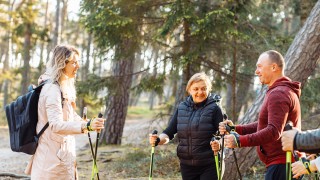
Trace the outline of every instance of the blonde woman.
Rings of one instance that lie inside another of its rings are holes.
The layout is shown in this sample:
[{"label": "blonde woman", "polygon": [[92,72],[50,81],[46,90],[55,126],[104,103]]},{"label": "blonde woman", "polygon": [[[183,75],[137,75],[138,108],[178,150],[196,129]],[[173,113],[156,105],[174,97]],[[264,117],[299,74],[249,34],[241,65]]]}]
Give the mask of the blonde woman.
[{"label": "blonde woman", "polygon": [[57,45],[53,51],[53,56],[47,64],[47,72],[39,78],[39,83],[46,81],[46,84],[44,85],[40,94],[38,105],[38,115],[37,134],[49,121],[49,126],[40,137],[38,147],[26,169],[26,173],[31,175],[31,180],[56,179],[70,180],[77,179],[76,163],[75,142],[74,135],[84,133],[88,130],[99,130],[104,128],[104,120],[100,118],[95,119],[89,122],[83,121],[81,117],[75,112],[75,108],[76,92],[74,82],[79,65],[78,61],[80,55],[78,50],[71,46],[65,45]]},{"label": "blonde woman", "polygon": [[211,88],[211,83],[209,77],[204,73],[197,73],[192,76],[188,82],[186,89],[190,96],[188,96],[186,100],[179,104],[175,112],[170,121],[169,125],[159,136],[150,134],[149,137],[150,144],[162,145],[167,143],[177,134],[179,141],[177,149],[177,154],[180,160],[180,167],[182,178],[184,180],[210,180],[217,179],[217,173],[215,165],[213,152],[210,145],[210,141],[213,135],[218,129],[219,124],[223,119],[223,115],[221,110],[217,103],[220,99],[220,97],[216,95],[210,94]]}]

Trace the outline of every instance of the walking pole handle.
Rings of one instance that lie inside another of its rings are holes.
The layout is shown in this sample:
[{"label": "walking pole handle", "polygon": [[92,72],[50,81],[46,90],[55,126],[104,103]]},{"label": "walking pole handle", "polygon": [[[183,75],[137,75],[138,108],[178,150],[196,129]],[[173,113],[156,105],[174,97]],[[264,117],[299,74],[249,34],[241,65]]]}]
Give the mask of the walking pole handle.
[{"label": "walking pole handle", "polygon": [[[158,134],[158,131],[157,130],[153,130],[152,133],[152,135],[154,135]],[[155,147],[156,145],[156,141],[153,145],[152,143],[152,147]]]},{"label": "walking pole handle", "polygon": [[[231,128],[227,123],[225,127],[227,132],[230,133],[231,129]],[[223,120],[228,120],[228,115],[224,113],[223,116]],[[225,135],[224,133],[223,135]]]},{"label": "walking pole handle", "polygon": [[[211,138],[211,142],[215,141],[216,139],[217,138],[213,137]],[[214,154],[215,156],[218,155],[218,152],[214,151]]]},{"label": "walking pole handle", "polygon": [[84,107],[83,110],[83,117],[81,117],[85,120],[87,120],[87,107]]},{"label": "walking pole handle", "polygon": [[292,130],[293,129],[293,125],[292,121],[287,121],[289,122],[285,125],[284,130],[285,131]]},{"label": "walking pole handle", "polygon": [[293,122],[289,120],[286,124],[283,131],[288,131],[293,129]]},{"label": "walking pole handle", "polygon": [[[100,112],[99,111],[98,118],[102,118],[103,116],[104,115]],[[100,129],[95,131],[98,133],[102,132],[101,131]]]},{"label": "walking pole handle", "polygon": [[224,113],[223,115],[223,119],[226,120],[228,119],[228,115]]}]

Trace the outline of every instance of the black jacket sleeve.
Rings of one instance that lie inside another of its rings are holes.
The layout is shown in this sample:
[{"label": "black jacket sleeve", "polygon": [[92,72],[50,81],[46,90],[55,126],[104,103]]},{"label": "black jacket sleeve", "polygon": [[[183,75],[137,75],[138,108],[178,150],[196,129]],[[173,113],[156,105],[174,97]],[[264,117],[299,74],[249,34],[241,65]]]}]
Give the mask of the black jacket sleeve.
[{"label": "black jacket sleeve", "polygon": [[310,130],[302,132],[298,132],[295,136],[294,141],[294,149],[302,152],[311,153],[320,153],[320,129],[315,129],[317,130]]},{"label": "black jacket sleeve", "polygon": [[169,125],[163,132],[163,133],[168,135],[171,141],[174,137],[174,136],[177,132],[177,121],[178,109],[176,109],[176,110],[172,117],[171,118]]}]

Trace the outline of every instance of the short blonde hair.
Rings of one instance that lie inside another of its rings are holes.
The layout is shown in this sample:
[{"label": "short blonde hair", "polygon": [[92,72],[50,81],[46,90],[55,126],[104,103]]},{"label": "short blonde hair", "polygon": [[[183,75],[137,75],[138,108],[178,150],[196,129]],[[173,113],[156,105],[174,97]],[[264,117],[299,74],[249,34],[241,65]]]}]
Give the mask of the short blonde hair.
[{"label": "short blonde hair", "polygon": [[192,76],[189,80],[186,87],[186,89],[187,93],[192,84],[197,82],[204,81],[207,86],[207,90],[209,91],[213,90],[211,89],[212,87],[212,85],[209,78],[204,72],[199,72],[201,73],[197,73]]}]

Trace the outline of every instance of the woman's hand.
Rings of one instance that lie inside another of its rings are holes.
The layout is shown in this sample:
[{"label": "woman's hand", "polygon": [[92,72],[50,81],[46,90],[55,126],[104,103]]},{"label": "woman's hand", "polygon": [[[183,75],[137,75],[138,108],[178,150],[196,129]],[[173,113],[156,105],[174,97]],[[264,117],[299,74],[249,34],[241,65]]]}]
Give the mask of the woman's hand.
[{"label": "woman's hand", "polygon": [[94,130],[101,131],[99,130],[104,129],[104,123],[105,119],[101,118],[96,118],[92,120],[91,119],[90,125],[92,130]]},{"label": "woman's hand", "polygon": [[219,132],[221,135],[226,134],[227,130],[226,132],[226,125],[233,126],[234,126],[233,122],[230,120],[226,120],[224,121],[219,123]]},{"label": "woman's hand", "polygon": [[298,179],[298,177],[304,174],[308,174],[308,172],[304,165],[301,161],[297,161],[293,163],[292,164],[292,173],[295,175],[292,177]]},{"label": "woman's hand", "polygon": [[157,134],[149,134],[149,143],[153,146],[155,146],[155,144],[157,140],[159,137]]},{"label": "woman's hand", "polygon": [[214,153],[214,155],[217,155],[219,150],[220,150],[220,144],[218,140],[213,140],[215,141],[210,141],[210,144],[212,149]]}]

